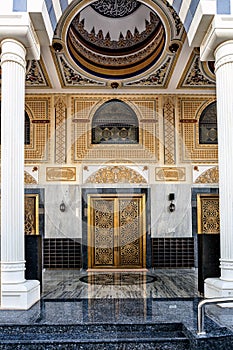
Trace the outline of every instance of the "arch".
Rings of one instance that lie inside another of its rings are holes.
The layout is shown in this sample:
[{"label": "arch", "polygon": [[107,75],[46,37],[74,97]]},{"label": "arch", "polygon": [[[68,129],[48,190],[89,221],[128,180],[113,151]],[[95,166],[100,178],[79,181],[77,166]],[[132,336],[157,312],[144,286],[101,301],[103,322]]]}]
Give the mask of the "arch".
[{"label": "arch", "polygon": [[111,99],[100,106],[96,111],[93,117],[92,122],[92,144],[132,144],[139,143],[139,125],[137,116],[133,109],[126,103],[120,100],[116,99]]},{"label": "arch", "polygon": [[199,144],[209,144],[213,145],[214,144],[218,144],[217,129],[217,116],[216,101],[214,101],[207,105],[203,111],[202,112],[199,119]]}]

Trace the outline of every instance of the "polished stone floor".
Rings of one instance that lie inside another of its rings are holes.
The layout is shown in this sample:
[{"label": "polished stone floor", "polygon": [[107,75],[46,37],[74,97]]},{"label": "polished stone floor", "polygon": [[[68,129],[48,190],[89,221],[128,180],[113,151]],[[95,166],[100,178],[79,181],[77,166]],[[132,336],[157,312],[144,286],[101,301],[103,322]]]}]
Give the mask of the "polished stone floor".
[{"label": "polished stone floor", "polygon": [[[152,270],[145,272],[89,272],[74,270],[48,270],[43,272],[42,299],[29,310],[25,311],[8,311],[0,310],[0,325],[54,325],[109,324],[131,324],[154,323],[158,324],[175,323],[182,323],[191,333],[196,334],[197,326],[197,306],[200,299],[197,288],[197,270]],[[217,305],[206,306],[206,314],[205,327],[208,334],[219,331],[219,327],[225,327],[233,332],[233,309],[221,308]]]},{"label": "polished stone floor", "polygon": [[65,270],[50,270],[44,272],[43,291],[43,299],[78,298],[86,299],[99,298],[105,299],[118,298],[170,298],[192,298],[198,296],[197,287],[197,272],[194,270],[160,270],[144,272],[82,272],[75,270],[71,271]]}]

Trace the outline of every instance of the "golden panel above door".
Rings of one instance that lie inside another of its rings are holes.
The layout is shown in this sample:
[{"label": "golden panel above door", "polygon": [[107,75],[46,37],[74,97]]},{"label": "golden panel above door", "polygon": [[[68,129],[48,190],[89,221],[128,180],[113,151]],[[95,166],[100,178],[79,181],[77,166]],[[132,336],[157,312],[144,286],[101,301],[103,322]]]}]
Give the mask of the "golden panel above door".
[{"label": "golden panel above door", "polygon": [[146,266],[146,245],[145,212],[145,198],[144,194],[136,195],[131,194],[127,195],[105,195],[89,195],[88,202],[88,267],[105,269],[114,268],[119,269],[124,268],[142,268]]}]

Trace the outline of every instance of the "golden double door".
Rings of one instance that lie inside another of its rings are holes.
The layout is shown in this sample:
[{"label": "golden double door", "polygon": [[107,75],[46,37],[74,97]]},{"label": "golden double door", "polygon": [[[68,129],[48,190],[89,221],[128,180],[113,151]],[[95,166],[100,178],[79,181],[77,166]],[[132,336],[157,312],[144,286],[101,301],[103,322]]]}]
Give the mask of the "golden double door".
[{"label": "golden double door", "polygon": [[113,269],[142,268],[146,267],[146,229],[145,206],[145,194],[131,194],[102,195],[89,195],[88,200],[88,268]]}]

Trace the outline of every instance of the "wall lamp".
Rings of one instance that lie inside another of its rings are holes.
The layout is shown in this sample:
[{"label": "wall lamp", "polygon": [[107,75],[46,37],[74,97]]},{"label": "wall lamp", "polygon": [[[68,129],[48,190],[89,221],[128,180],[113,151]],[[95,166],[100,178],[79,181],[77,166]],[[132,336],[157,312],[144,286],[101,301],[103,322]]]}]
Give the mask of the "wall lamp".
[{"label": "wall lamp", "polygon": [[175,194],[174,193],[170,193],[168,197],[169,201],[170,201],[169,210],[170,212],[174,212],[175,210],[175,204],[173,202],[175,199]]},{"label": "wall lamp", "polygon": [[64,201],[62,199],[61,205],[60,203],[60,207],[59,207],[61,212],[65,212],[66,208]]}]

